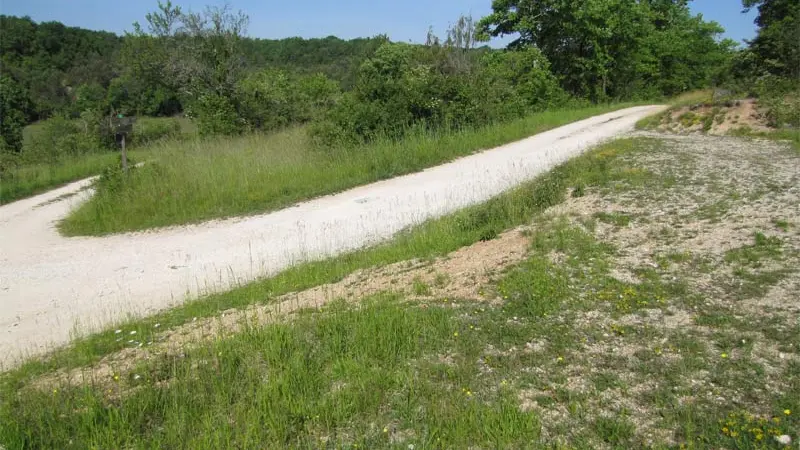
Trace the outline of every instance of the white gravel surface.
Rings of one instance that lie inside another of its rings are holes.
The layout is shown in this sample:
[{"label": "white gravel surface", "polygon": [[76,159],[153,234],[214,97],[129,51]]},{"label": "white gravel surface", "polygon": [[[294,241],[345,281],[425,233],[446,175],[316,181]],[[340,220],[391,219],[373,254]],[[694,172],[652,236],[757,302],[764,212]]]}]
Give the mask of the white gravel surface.
[{"label": "white gravel surface", "polygon": [[[70,338],[108,326],[131,315],[150,314],[206,292],[221,289],[281,270],[294,263],[327,257],[387,239],[401,229],[487,199],[537,175],[600,142],[631,130],[637,120],[664,109],[660,105],[627,109],[591,118],[420,172],[348,190],[336,195],[319,198],[270,214],[98,238],[66,238],[59,235],[53,225],[90,194],[87,179],[35,197],[0,206],[0,367],[12,367],[23,357],[41,353],[68,342]],[[79,192],[68,199],[63,195]]]}]

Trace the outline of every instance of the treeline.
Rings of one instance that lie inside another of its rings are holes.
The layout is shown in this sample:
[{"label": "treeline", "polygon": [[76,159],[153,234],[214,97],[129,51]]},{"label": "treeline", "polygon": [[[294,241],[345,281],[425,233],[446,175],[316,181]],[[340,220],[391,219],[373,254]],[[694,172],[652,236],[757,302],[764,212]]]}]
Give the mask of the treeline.
[{"label": "treeline", "polygon": [[[345,41],[336,38],[267,40],[246,38],[248,16],[224,6],[189,14],[167,0],[124,37],[72,28],[53,23],[36,24],[27,18],[2,17],[2,75],[0,79],[3,147],[20,152],[22,124],[56,114],[84,119],[83,130],[102,130],[91,122],[112,112],[136,115],[165,116],[182,113],[196,122],[200,134],[234,134],[311,122],[310,133],[321,146],[357,145],[380,137],[396,138],[413,129],[474,127],[518,117],[534,111],[582,103],[670,96],[680,92],[769,75],[786,81],[798,76],[797,1],[785,0],[744,0],[744,8],[759,8],[759,35],[748,49],[738,49],[733,41],[720,39],[723,28],[692,13],[684,0],[494,0],[492,13],[477,23],[463,16],[440,38],[430,31],[426,44],[391,43],[385,36]],[[517,36],[506,50],[492,50],[484,44],[491,36]]]},{"label": "treeline", "polygon": [[[76,118],[88,112],[104,115],[112,111],[130,115],[167,116],[183,112],[185,107],[180,89],[155,80],[140,77],[148,73],[155,76],[155,68],[147,66],[160,60],[151,53],[143,56],[135,53],[142,50],[151,52],[160,50],[153,36],[140,29],[121,37],[112,33],[65,26],[58,22],[37,23],[29,18],[0,15],[0,125],[3,148],[20,151],[22,143],[21,128],[29,123],[53,117]],[[381,37],[356,39],[348,41],[333,37],[318,39],[291,38],[279,40],[252,39],[240,35],[237,53],[245,70],[279,69],[281,73],[275,73],[278,86],[295,76],[322,74],[336,84],[336,89],[352,87],[358,66],[388,39]],[[159,14],[177,9],[167,2],[164,9],[148,17],[158,20]],[[208,12],[193,16],[207,22],[214,15]],[[62,120],[57,127],[61,131],[67,126]]]}]

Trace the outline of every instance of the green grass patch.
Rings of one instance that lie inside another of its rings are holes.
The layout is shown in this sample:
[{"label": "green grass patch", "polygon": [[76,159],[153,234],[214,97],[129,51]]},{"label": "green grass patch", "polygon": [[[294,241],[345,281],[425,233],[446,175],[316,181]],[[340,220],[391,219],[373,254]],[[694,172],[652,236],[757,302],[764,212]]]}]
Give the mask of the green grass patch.
[{"label": "green grass patch", "polygon": [[631,216],[627,214],[621,213],[616,213],[598,212],[593,216],[597,219],[602,222],[613,225],[617,227],[625,227],[629,225],[631,221]]},{"label": "green grass patch", "polygon": [[626,104],[544,112],[511,122],[460,132],[417,132],[400,141],[383,140],[364,147],[346,150],[324,151],[312,147],[304,129],[292,129],[272,135],[251,135],[243,137],[161,144],[155,147],[156,160],[135,172],[122,189],[99,193],[60,223],[59,228],[66,235],[97,235],[196,222],[210,219],[265,212],[285,207],[302,200],[345,190],[352,187],[417,171],[472,153],[524,138],[565,124],[632,105]]},{"label": "green grass patch", "polygon": [[[46,121],[29,125],[23,130],[24,146],[19,164],[11,166],[0,175],[0,205],[41,193],[84,178],[101,174],[108,167],[119,163],[119,151],[100,149],[86,154],[69,156],[63,155],[56,160],[42,162],[40,157],[27,155],[37,145],[47,145],[35,142],[46,132]],[[174,127],[183,139],[197,134],[196,128],[190,120],[183,118],[156,118],[144,117],[139,119],[134,127],[135,138],[132,148],[129,144],[130,158],[135,161],[143,161],[151,157],[145,149],[150,145],[164,139],[164,135],[174,136]],[[27,161],[28,157],[33,157],[35,161]]]},{"label": "green grass patch", "polygon": [[99,174],[102,170],[118,161],[119,155],[109,152],[86,155],[79,157],[66,159],[58,163],[44,164],[32,164],[13,167],[0,175],[0,205],[40,193],[80,179]]},{"label": "green grass patch", "polygon": [[460,364],[453,369],[437,360],[436,354],[458,354],[458,362],[476,358],[482,349],[477,336],[468,336],[456,311],[449,308],[412,309],[387,299],[377,298],[355,311],[334,305],[323,313],[304,316],[290,323],[253,329],[203,348],[188,352],[185,357],[153,361],[137,377],[118,381],[130,391],[115,400],[93,388],[65,388],[44,392],[26,392],[25,398],[6,398],[1,414],[4,423],[0,439],[11,448],[263,448],[370,448],[519,447],[538,439],[540,427],[536,415],[520,411],[509,392],[484,386],[477,367]]},{"label": "green grass patch", "polygon": [[730,250],[725,253],[724,260],[729,263],[733,263],[742,266],[757,268],[763,266],[763,260],[773,260],[781,256],[783,243],[779,237],[775,236],[767,236],[762,233],[758,232],[754,234],[754,242],[753,244]]}]

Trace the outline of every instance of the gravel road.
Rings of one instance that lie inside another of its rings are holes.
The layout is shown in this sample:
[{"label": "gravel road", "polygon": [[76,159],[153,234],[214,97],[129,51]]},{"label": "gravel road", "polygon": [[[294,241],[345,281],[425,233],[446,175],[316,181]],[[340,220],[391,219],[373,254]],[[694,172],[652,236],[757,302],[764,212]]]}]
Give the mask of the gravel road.
[{"label": "gravel road", "polygon": [[98,238],[63,238],[53,225],[90,194],[90,180],[80,181],[35,197],[0,206],[0,368],[14,366],[24,357],[41,353],[68,342],[73,337],[102,328],[131,315],[150,314],[206,292],[218,290],[276,272],[298,262],[330,256],[384,240],[404,228],[484,200],[537,175],[600,142],[632,130],[637,120],[664,109],[660,106],[641,106],[594,117],[420,172],[356,188],[334,195],[319,198],[270,214]]}]

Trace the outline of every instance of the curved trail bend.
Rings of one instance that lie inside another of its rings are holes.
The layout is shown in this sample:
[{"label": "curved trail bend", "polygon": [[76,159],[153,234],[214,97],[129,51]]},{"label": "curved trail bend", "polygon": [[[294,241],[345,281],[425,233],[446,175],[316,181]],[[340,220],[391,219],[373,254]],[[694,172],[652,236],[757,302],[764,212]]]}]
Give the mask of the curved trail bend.
[{"label": "curved trail bend", "polygon": [[643,106],[617,111],[580,121],[519,141],[419,172],[359,187],[263,215],[213,221],[201,224],[103,237],[66,238],[59,235],[53,224],[90,195],[88,179],[33,197],[0,207],[0,368],[15,364],[22,356],[38,354],[68,342],[75,333],[91,332],[128,316],[152,313],[208,291],[222,289],[280,271],[293,263],[335,255],[387,239],[401,229],[487,199],[532,178],[600,142],[632,130],[637,121],[664,108],[660,106]]}]

